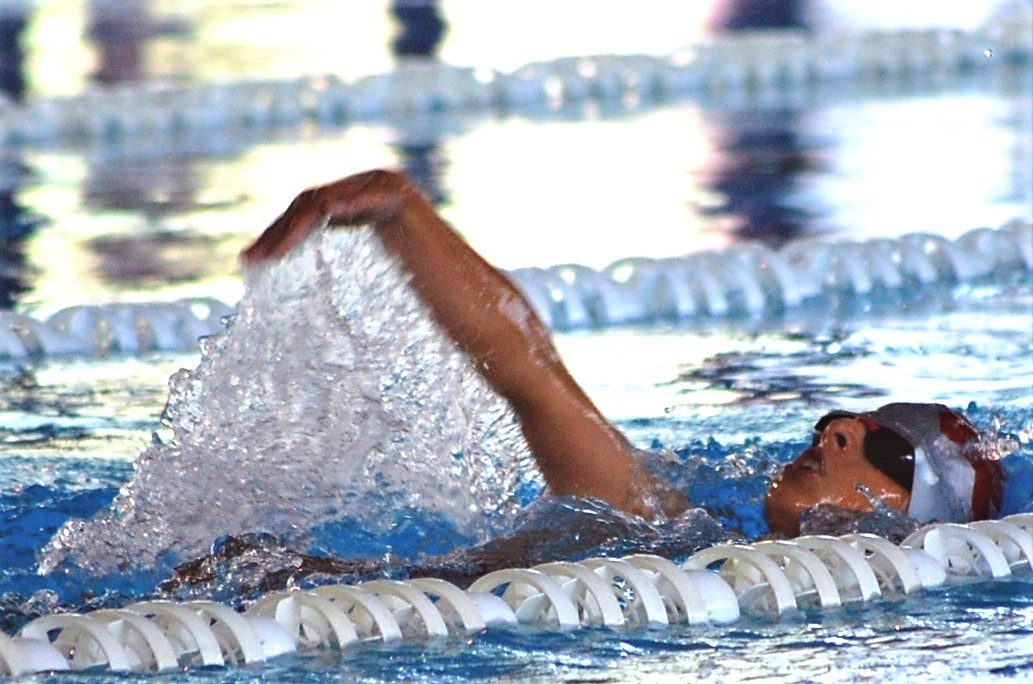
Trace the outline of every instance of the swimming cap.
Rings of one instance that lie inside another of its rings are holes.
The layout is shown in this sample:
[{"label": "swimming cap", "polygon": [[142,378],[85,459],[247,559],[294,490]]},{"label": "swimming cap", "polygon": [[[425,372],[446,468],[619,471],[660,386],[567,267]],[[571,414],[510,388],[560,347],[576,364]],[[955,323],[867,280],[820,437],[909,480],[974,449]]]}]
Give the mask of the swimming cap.
[{"label": "swimming cap", "polygon": [[914,448],[914,468],[908,514],[920,522],[967,522],[995,517],[1000,507],[1004,476],[999,461],[981,446],[978,432],[965,417],[940,404],[922,403],[891,403],[870,412],[856,413],[841,411],[832,412],[820,420],[816,428],[820,430],[833,418],[855,417],[892,431],[909,443]]}]

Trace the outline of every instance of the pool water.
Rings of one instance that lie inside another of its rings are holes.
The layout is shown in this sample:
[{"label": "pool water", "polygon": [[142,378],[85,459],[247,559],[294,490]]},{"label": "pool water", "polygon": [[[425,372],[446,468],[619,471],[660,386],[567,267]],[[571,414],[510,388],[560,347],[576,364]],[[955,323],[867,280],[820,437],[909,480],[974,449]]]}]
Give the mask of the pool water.
[{"label": "pool water", "polygon": [[[129,140],[83,139],[5,144],[4,293],[6,308],[44,317],[68,305],[213,296],[232,305],[244,294],[236,254],[304,186],[381,164],[409,168],[477,250],[506,270],[577,262],[598,269],[629,255],[660,258],[760,243],[774,248],[807,239],[864,241],[922,231],[954,240],[971,229],[1033,219],[1032,69],[1020,65],[908,82],[859,83],[762,98],[727,95],[590,103],[575,108],[419,114],[410,118],[185,135],[156,150]],[[1026,268],[961,282],[947,281],[861,295],[837,290],[804,306],[556,332],[559,351],[596,403],[638,446],[665,455],[657,464],[722,525],[630,525],[587,503],[545,511],[546,521],[571,515],[570,529],[536,552],[574,558],[644,549],[684,557],[700,545],[765,534],[759,503],[776,469],[806,446],[812,421],[830,408],[864,409],[895,400],[938,401],[963,410],[1007,452],[1007,512],[1033,511],[1033,282]],[[163,678],[220,681],[481,681],[657,681],[686,679],[802,681],[902,680],[922,673],[939,680],[1033,678],[1033,594],[1028,576],[1005,581],[966,583],[909,598],[774,621],[757,615],[730,626],[657,630],[584,630],[563,634],[496,630],[464,640],[362,648],[344,654],[283,657],[258,670],[201,669]],[[0,360],[0,628],[10,634],[34,614],[115,604],[151,594],[177,561],[191,559],[222,534],[266,531],[275,524],[213,530],[180,557],[161,556],[133,572],[87,576],[67,561],[50,575],[38,575],[38,556],[65,522],[102,512],[141,470],[132,463],[140,453],[166,453],[174,431],[161,421],[172,374],[202,361],[198,350]],[[377,562],[377,572],[395,577],[487,540],[541,525],[540,480],[525,458],[511,453],[505,469],[489,459],[464,467],[467,478],[498,466],[492,483],[447,498],[431,471],[406,475],[394,469],[380,499],[372,485],[339,511],[286,519],[275,532],[293,549]],[[183,56],[178,74],[144,71],[143,81],[258,77],[257,67],[195,57],[175,9],[153,4],[168,33],[144,45]],[[173,459],[146,491],[156,506],[169,505],[170,539],[202,511],[170,506],[231,501],[202,486],[188,498],[166,489],[182,462]],[[42,65],[56,56],[41,47],[27,62],[39,98],[73,95],[86,89],[87,73],[62,82]],[[196,20],[204,35],[230,36],[240,14],[260,25],[274,9],[205,10]],[[270,49],[270,78],[319,71],[324,54]],[[246,582],[228,573],[197,593],[239,602]],[[504,70],[561,53],[507,55],[501,50],[485,65]],[[333,9],[313,1],[280,16],[319,23]],[[614,524],[617,535],[575,544],[578,526]],[[61,23],[48,5],[35,19],[34,37]],[[347,78],[387,70],[391,59],[375,55]],[[447,381],[453,369],[447,355],[419,359]],[[489,445],[510,443],[512,435],[497,427],[482,432]],[[476,21],[476,10],[456,4],[454,25]],[[176,389],[180,416],[201,405]],[[286,383],[290,373],[255,369],[254,376]],[[495,410],[491,400],[471,390],[470,405]],[[634,42],[597,51],[646,51]],[[267,312],[283,303],[266,287]],[[421,501],[399,498],[418,482]],[[295,312],[295,328],[320,325]],[[469,499],[477,511],[457,511]]]},{"label": "pool water", "polygon": [[[673,450],[672,478],[724,525],[723,535],[697,525],[625,525],[608,510],[582,505],[545,509],[533,505],[509,520],[520,531],[562,530],[558,538],[533,548],[529,557],[512,554],[515,566],[559,556],[573,558],[648,550],[677,558],[714,541],[761,535],[760,497],[775,468],[805,446],[806,431],[819,406],[852,406],[904,397],[900,387],[934,387],[930,398],[963,407],[977,425],[998,435],[1012,479],[1006,512],[1028,511],[1033,500],[1033,421],[1028,390],[1030,342],[1020,340],[1030,302],[1028,272],[992,285],[931,288],[924,312],[881,311],[876,301],[859,313],[809,318],[810,329],[781,330],[760,321],[728,321],[561,334],[557,340],[593,394],[637,444],[656,451]],[[1021,678],[1029,667],[1030,604],[1028,576],[1007,581],[968,583],[915,596],[829,612],[811,611],[779,621],[751,615],[731,626],[586,631],[570,634],[492,631],[465,641],[368,648],[337,656],[290,656],[271,662],[261,673],[274,680],[349,678],[385,681],[399,678],[464,681],[507,677],[528,681],[605,676],[623,678],[699,675],[743,680],[758,676],[787,681],[844,681],[865,672],[890,680],[933,668],[943,679],[990,674]],[[168,561],[157,560],[158,570],[89,579],[70,569],[39,577],[36,555],[66,519],[102,511],[133,474],[130,454],[118,455],[119,446],[143,448],[156,426],[145,414],[159,410],[165,394],[144,383],[146,376],[195,359],[40,362],[37,375],[10,376],[5,416],[11,453],[5,456],[2,510],[4,627],[9,633],[34,614],[69,606],[119,605],[150,592],[171,574]],[[483,539],[483,534],[440,523],[451,502],[438,500],[395,516],[345,519],[310,538],[311,550],[376,562],[374,573],[400,578],[429,565],[461,574],[461,568],[433,558]],[[204,596],[232,602],[251,595],[248,564],[227,567],[213,582],[174,596]],[[199,457],[211,461],[198,505],[228,502],[216,492],[223,463],[213,442]],[[643,366],[620,371],[658,378],[645,387],[608,370],[617,354]],[[152,480],[151,491],[169,494],[184,482],[172,461],[162,483]],[[217,430],[224,442],[241,430],[257,448],[268,438],[247,424]],[[256,673],[200,670],[189,676],[230,681]],[[609,528],[600,538],[578,545],[569,537],[586,533],[584,525]],[[168,498],[162,517],[173,521],[192,511]],[[994,369],[993,382],[966,382],[975,368]],[[299,462],[284,480],[293,483],[310,464],[295,452]],[[407,485],[441,483],[437,477],[405,475]],[[391,497],[363,500],[363,506],[393,506]],[[702,361],[684,360],[685,350],[705,356]],[[302,586],[328,578],[301,577]],[[528,493],[511,493],[526,506]],[[204,521],[219,520],[214,507]],[[276,369],[295,378],[298,369]],[[533,472],[523,487],[535,488]],[[278,328],[283,321],[257,321]]]}]

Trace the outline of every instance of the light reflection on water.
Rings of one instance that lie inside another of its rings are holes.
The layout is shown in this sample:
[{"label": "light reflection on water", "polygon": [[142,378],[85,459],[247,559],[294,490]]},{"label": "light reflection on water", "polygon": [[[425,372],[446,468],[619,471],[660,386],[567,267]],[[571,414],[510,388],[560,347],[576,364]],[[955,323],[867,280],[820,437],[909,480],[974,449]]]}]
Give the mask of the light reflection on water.
[{"label": "light reflection on water", "polygon": [[[752,239],[778,245],[797,236],[820,233],[861,239],[924,230],[950,236],[1032,213],[1030,70],[973,73],[959,82],[900,83],[879,89],[838,86],[755,101],[641,101],[517,115],[494,112],[398,118],[381,123],[292,130],[225,130],[183,138],[4,149],[0,162],[4,240],[0,304],[55,308],[75,302],[213,295],[232,301],[240,295],[236,253],[304,187],[377,165],[409,169],[474,246],[503,268],[574,262],[599,267],[625,256],[670,256]],[[393,26],[386,1],[340,5],[324,0],[266,4],[81,1],[32,5],[10,15],[24,22],[23,76],[29,96],[78,93],[95,81],[144,83],[287,77],[328,72],[349,79],[388,70]],[[450,28],[439,51],[443,61],[505,69],[570,53],[668,53],[726,20],[733,3],[699,3],[683,9],[655,0],[638,3],[634,14],[582,0],[563,4],[562,11],[542,0],[486,15],[481,3],[453,0],[441,4]],[[952,8],[915,2],[907,13],[863,11],[826,0],[800,3],[817,29],[930,26],[979,27],[1000,3],[990,1]],[[599,26],[621,26],[621,30],[582,30],[589,17]]]},{"label": "light reflection on water", "polygon": [[426,179],[446,215],[486,257],[504,268],[574,262],[600,267],[625,256],[672,256],[756,238],[777,244],[796,236],[821,233],[860,240],[922,230],[953,237],[973,228],[1031,216],[1029,110],[1022,95],[1027,82],[972,91],[815,102],[798,112],[710,110],[689,101],[581,121],[475,116],[401,132],[386,125],[364,125],[264,141],[224,141],[222,149],[173,151],[160,157],[116,149],[9,152],[28,171],[14,197],[19,216],[42,216],[46,222],[24,239],[26,259],[21,302],[50,309],[75,302],[210,294],[234,301],[239,294],[236,255],[302,188],[368,167],[429,165],[433,171]]},{"label": "light reflection on water", "polygon": [[[398,29],[389,14],[390,0],[368,0],[343,4],[332,0],[292,0],[285,2],[146,0],[69,0],[62,2],[10,2],[6,14],[27,19],[31,25],[24,40],[30,89],[45,94],[73,94],[96,82],[143,79],[173,82],[246,78],[284,78],[304,74],[333,73],[347,80],[387,71],[394,64],[390,44]],[[520,3],[484,3],[477,0],[442,0],[438,3],[448,25],[438,53],[447,63],[512,71],[527,63],[569,55],[602,54],[666,54],[682,48],[718,26],[738,24],[733,15],[743,8],[722,0],[675,4],[664,0],[639,0],[633,7],[590,0],[526,0]],[[783,5],[799,7],[798,20],[819,30],[956,28],[974,30],[991,18],[1002,0],[977,0],[946,4],[932,0],[913,0],[902,7],[837,0],[811,0]]]}]

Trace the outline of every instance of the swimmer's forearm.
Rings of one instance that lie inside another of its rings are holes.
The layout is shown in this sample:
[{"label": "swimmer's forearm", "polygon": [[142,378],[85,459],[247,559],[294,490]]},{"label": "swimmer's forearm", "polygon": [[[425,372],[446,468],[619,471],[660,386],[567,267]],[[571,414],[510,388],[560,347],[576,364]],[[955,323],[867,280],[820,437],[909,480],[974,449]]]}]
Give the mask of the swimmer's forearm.
[{"label": "swimmer's forearm", "polygon": [[651,513],[644,500],[655,484],[646,476],[624,437],[605,419],[566,370],[554,349],[549,333],[521,293],[508,278],[477,254],[437,213],[429,201],[400,174],[376,170],[302,192],[289,207],[242,255],[248,262],[283,256],[313,231],[325,226],[372,225],[385,249],[399,260],[411,277],[412,286],[447,334],[469,356],[484,379],[512,405],[543,475],[554,493],[600,498],[621,509],[641,514]]},{"label": "swimmer's forearm", "polygon": [[615,507],[645,515],[651,512],[644,502],[648,479],[625,438],[602,415],[569,374],[553,346],[549,332],[514,284],[473,250],[421,196],[406,203],[397,218],[377,227],[378,236],[385,248],[405,265],[416,291],[454,341],[468,354],[483,377],[513,406],[542,474],[554,494],[601,498]]},{"label": "swimmer's forearm", "polygon": [[401,175],[390,171],[374,171],[353,176],[302,192],[259,238],[241,254],[247,262],[282,257],[312,232],[324,226],[372,225],[385,249],[402,263],[420,297],[453,340],[470,355],[480,371],[511,401],[522,403],[520,394],[528,390],[520,377],[506,378],[506,370],[527,366],[528,358],[539,362],[543,368],[558,369],[567,375],[555,354],[549,335],[524,298],[506,277],[476,253],[441,218],[427,199]]}]

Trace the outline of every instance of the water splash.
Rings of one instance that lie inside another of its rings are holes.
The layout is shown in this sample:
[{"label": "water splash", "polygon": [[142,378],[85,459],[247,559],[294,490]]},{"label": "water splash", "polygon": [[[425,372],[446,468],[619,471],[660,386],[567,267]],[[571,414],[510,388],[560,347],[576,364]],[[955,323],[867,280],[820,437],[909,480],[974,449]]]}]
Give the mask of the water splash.
[{"label": "water splash", "polygon": [[48,572],[66,559],[91,572],[104,573],[127,567],[156,567],[203,554],[222,535],[267,531],[294,545],[354,557],[346,536],[325,532],[361,524],[369,534],[389,536],[392,530],[422,517],[444,520],[460,542],[485,538],[516,506],[514,494],[524,477],[534,477],[527,448],[507,405],[481,380],[466,359],[440,331],[407,286],[405,276],[368,230],[323,232],[280,264],[251,269],[245,274],[246,294],[226,331],[203,342],[201,362],[195,370],[181,370],[170,379],[170,396],[163,419],[175,435],[169,444],[155,444],[138,456],[134,475],[108,510],[88,521],[73,520],[66,524],[42,553],[41,568]]}]

